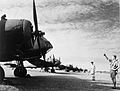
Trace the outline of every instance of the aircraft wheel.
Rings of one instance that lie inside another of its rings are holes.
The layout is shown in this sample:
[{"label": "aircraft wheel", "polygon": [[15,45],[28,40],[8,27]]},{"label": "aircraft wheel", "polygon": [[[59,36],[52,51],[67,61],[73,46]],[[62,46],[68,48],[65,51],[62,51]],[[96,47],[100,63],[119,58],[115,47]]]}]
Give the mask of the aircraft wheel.
[{"label": "aircraft wheel", "polygon": [[3,68],[0,66],[0,85],[2,83],[5,77],[5,73]]},{"label": "aircraft wheel", "polygon": [[27,71],[25,67],[16,67],[16,69],[14,71],[14,75],[18,77],[26,77]]}]

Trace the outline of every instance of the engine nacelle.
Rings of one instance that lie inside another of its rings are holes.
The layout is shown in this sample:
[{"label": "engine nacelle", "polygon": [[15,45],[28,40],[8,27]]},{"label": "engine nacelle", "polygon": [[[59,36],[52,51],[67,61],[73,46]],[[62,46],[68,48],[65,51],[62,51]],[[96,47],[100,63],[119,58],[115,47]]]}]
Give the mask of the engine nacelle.
[{"label": "engine nacelle", "polygon": [[1,19],[0,24],[0,60],[12,60],[12,57],[16,54],[18,50],[24,53],[24,57],[28,58],[32,56],[32,57],[39,56],[40,56],[41,53],[47,53],[49,49],[53,48],[52,44],[45,38],[43,36],[39,36],[40,45],[40,49],[42,50],[39,50],[38,42],[39,41],[35,40],[35,36],[33,32],[33,27],[30,21],[23,19]]},{"label": "engine nacelle", "polygon": [[32,48],[32,44],[31,43],[33,42],[30,42],[32,37],[31,36],[33,35],[31,35],[33,31],[32,29],[32,25],[30,21],[23,19],[2,19],[0,22],[0,59],[3,60],[8,59],[12,56],[10,55],[14,55],[17,49],[21,49],[24,50]]}]

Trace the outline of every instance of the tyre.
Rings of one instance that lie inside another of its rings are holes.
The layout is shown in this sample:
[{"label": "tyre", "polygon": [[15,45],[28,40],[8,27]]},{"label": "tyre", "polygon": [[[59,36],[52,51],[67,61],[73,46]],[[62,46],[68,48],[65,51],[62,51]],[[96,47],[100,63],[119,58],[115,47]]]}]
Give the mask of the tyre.
[{"label": "tyre", "polygon": [[0,66],[0,85],[2,83],[5,77],[5,73],[3,68]]},{"label": "tyre", "polygon": [[27,73],[27,71],[25,67],[16,67],[16,69],[14,71],[14,75],[18,77],[25,77]]}]

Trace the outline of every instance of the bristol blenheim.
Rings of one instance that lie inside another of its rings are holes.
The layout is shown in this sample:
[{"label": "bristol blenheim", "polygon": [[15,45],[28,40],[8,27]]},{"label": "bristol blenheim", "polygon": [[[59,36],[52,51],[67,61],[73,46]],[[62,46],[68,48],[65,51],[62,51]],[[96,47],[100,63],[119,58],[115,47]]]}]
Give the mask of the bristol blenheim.
[{"label": "bristol blenheim", "polygon": [[[5,62],[14,61],[12,60],[16,61],[17,65],[15,65],[14,75],[18,77],[25,77],[27,75],[27,71],[25,67],[24,66],[23,62],[27,60],[30,63],[36,65],[36,67],[53,67],[61,63],[59,62],[55,62],[55,61],[51,63],[46,61],[46,55],[53,47],[51,43],[44,37],[45,33],[41,31],[38,30],[37,14],[36,12],[35,1],[33,0],[33,17],[35,29],[35,31],[33,31],[33,27],[32,23],[28,20],[24,19],[6,19],[6,15],[4,15],[1,17],[0,24],[0,62]],[[2,82],[5,76],[5,74],[4,70],[0,65],[0,82]]]}]

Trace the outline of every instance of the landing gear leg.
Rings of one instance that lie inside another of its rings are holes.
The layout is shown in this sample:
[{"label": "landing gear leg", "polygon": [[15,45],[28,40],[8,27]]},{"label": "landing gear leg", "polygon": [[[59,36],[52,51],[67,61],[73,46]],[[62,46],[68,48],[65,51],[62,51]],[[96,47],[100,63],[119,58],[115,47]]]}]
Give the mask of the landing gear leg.
[{"label": "landing gear leg", "polygon": [[0,65],[0,85],[2,83],[5,77],[5,73],[2,67]]}]

